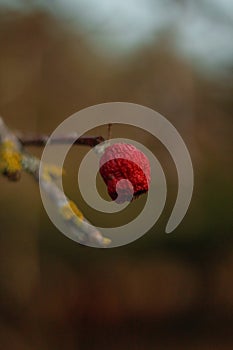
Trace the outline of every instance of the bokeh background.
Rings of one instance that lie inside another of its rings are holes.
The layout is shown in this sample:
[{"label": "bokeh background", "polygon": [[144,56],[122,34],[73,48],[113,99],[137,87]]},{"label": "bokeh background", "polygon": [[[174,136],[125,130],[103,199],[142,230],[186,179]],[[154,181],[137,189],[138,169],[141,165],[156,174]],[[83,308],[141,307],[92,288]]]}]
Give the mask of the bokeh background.
[{"label": "bokeh background", "polygon": [[[29,175],[24,175],[19,183],[10,183],[4,178],[0,178],[0,348],[6,350],[141,349],[212,349],[227,350],[233,348],[233,228],[232,143],[233,121],[233,4],[231,0],[87,0],[17,0],[0,0],[0,113],[11,128],[26,133],[31,132],[49,134],[67,117],[81,109],[97,103],[120,101],[142,104],[156,110],[168,118],[180,132],[191,153],[195,175],[195,191],[189,211],[180,226],[170,235],[164,234],[164,228],[175,201],[177,190],[177,175],[171,157],[160,143],[148,134],[134,128],[118,126],[113,127],[113,137],[132,137],[151,149],[162,164],[168,180],[168,200],[163,214],[153,229],[146,235],[132,244],[114,249],[93,249],[81,246],[63,236],[50,222],[42,206],[38,186]],[[67,175],[64,180],[67,193],[75,199],[90,221],[97,224],[103,222],[109,226],[116,218],[99,216],[84,204],[80,197],[76,180],[78,165],[88,150],[84,147],[72,148],[66,161]],[[107,135],[106,125],[90,131],[90,135]],[[134,207],[135,215],[143,203],[141,198]],[[41,150],[30,148],[31,152],[40,156]]]}]

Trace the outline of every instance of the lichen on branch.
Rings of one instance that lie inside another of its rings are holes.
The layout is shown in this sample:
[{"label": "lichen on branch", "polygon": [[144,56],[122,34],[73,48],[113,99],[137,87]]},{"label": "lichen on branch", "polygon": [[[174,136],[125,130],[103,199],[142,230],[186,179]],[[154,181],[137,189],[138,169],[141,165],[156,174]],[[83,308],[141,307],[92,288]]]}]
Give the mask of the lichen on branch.
[{"label": "lichen on branch", "polygon": [[[73,238],[80,243],[90,245],[106,248],[111,243],[109,239],[104,237],[95,226],[91,225],[78,208],[76,204],[67,197],[57,184],[56,179],[57,177],[62,175],[63,169],[59,169],[51,164],[42,164],[42,173],[40,177],[40,184],[42,189],[46,195],[52,202],[54,206]],[[7,127],[2,118],[0,118],[0,173],[12,181],[16,181],[20,179],[20,175],[22,171],[30,174],[38,183],[39,181],[40,160],[26,151],[20,139]],[[82,139],[78,144],[85,144],[92,147],[104,140],[100,137],[94,138],[87,138]],[[62,142],[62,137],[57,141]],[[66,136],[63,140],[67,140]]]}]

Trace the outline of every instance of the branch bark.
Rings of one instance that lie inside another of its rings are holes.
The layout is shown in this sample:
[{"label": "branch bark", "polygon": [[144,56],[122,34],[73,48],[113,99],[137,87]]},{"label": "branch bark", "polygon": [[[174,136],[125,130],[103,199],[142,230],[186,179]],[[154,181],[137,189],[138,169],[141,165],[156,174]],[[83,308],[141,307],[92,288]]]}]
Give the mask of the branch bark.
[{"label": "branch bark", "polygon": [[[81,137],[77,139],[77,135],[75,133],[71,135],[61,135],[60,137],[54,138],[53,139],[51,143],[52,144],[66,144],[83,145],[91,147],[94,147],[99,144],[103,142],[104,142],[104,138],[101,136],[92,137],[92,136]],[[17,133],[17,136],[19,140],[23,146],[45,146],[49,139],[49,136],[45,135],[24,135]]]}]

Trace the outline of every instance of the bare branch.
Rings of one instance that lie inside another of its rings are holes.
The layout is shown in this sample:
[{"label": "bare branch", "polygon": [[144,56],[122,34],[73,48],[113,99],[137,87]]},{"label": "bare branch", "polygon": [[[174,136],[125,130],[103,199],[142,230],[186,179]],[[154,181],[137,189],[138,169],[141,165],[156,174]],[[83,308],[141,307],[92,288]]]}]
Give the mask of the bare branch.
[{"label": "bare branch", "polygon": [[[94,137],[90,136],[80,137],[78,139],[76,133],[74,133],[70,135],[62,135],[51,140],[51,144],[66,144],[83,145],[91,147],[94,147],[99,144],[103,142],[104,142],[104,138],[102,136],[98,136]],[[24,135],[17,133],[17,136],[19,140],[23,146],[45,146],[49,139],[49,136],[45,135]]]}]

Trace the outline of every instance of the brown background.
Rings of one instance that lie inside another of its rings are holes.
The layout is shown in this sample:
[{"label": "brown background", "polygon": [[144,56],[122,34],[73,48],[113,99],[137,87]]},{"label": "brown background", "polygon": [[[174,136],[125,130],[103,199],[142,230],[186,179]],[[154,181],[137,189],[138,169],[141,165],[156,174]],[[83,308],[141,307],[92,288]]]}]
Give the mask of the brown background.
[{"label": "brown background", "polygon": [[[167,151],[149,135],[133,128],[113,127],[113,137],[134,137],[152,149],[162,163],[168,178],[168,201],[164,212],[156,225],[149,233],[130,245],[108,250],[84,248],[66,238],[53,227],[42,207],[38,185],[26,174],[19,183],[11,183],[1,177],[0,216],[0,347],[5,350],[50,349],[199,349],[224,350],[233,348],[233,301],[232,174],[232,111],[232,71],[230,67],[225,75],[204,75],[188,61],[175,54],[166,35],[161,35],[159,43],[148,45],[122,61],[97,55],[86,42],[85,36],[71,29],[66,23],[43,11],[32,11],[26,14],[2,9],[0,19],[0,104],[1,114],[10,127],[25,132],[50,133],[66,118],[76,111],[94,104],[112,101],[123,101],[137,103],[153,108],[168,118],[181,133],[191,153],[195,174],[195,190],[190,208],[183,222],[172,235],[164,235],[164,229],[175,199],[177,184],[175,167]],[[66,190],[78,203],[91,221],[97,224],[100,219],[80,200],[74,177],[79,162],[87,150],[81,147],[71,150],[66,164],[68,176],[65,181]],[[106,137],[106,126],[90,131],[94,135],[100,134]],[[31,152],[40,156],[40,150],[30,148]],[[114,218],[105,218],[106,225],[110,224]]]}]

